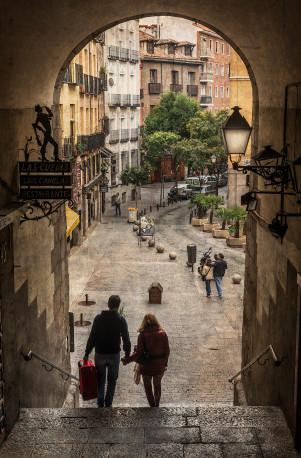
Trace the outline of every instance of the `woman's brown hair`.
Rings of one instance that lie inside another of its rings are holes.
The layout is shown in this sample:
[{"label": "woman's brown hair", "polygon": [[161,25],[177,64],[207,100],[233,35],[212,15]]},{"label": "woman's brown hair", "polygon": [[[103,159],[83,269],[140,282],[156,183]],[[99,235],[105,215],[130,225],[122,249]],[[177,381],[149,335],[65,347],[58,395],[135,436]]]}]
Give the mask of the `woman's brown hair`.
[{"label": "woman's brown hair", "polygon": [[145,315],[141,324],[137,331],[138,332],[142,332],[148,326],[154,326],[158,327],[159,330],[162,330],[162,328],[159,322],[155,316],[155,315],[150,313]]}]

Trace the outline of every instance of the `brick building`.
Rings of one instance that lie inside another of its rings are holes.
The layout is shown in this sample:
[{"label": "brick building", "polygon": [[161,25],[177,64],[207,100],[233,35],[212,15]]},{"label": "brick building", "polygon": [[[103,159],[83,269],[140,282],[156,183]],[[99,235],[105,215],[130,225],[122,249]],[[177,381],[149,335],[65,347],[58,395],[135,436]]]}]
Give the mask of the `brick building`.
[{"label": "brick building", "polygon": [[230,73],[230,45],[220,36],[206,27],[194,24],[197,29],[197,57],[202,61],[200,71],[200,107],[211,110],[214,114],[221,109],[229,109],[230,87],[229,77]]}]

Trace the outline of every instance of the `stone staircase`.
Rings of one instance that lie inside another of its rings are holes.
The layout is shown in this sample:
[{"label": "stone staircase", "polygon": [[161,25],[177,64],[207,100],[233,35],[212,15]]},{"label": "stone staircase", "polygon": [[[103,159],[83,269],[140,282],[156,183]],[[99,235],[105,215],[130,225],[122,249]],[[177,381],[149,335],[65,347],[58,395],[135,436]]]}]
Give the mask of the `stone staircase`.
[{"label": "stone staircase", "polygon": [[183,457],[242,458],[246,457],[291,458],[298,456],[292,444],[292,437],[279,407],[200,406],[193,408],[188,407],[156,408],[127,408],[97,409],[89,408],[67,409],[21,409],[19,419],[0,450],[2,456],[19,456],[26,457],[56,456],[127,457],[157,457],[171,458]]}]

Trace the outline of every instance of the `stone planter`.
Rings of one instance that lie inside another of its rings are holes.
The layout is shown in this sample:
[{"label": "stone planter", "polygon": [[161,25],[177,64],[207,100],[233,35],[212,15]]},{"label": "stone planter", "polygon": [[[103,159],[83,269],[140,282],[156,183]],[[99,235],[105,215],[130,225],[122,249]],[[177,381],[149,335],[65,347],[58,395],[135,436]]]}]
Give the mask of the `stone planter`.
[{"label": "stone planter", "polygon": [[213,224],[208,223],[204,223],[203,226],[203,231],[206,232],[211,232],[215,229],[220,229],[221,225],[218,223],[211,223]]},{"label": "stone planter", "polygon": [[229,233],[228,229],[223,230],[221,229],[213,229],[212,234],[214,238],[220,238],[225,239],[229,237]]},{"label": "stone planter", "polygon": [[243,245],[246,241],[246,237],[244,236],[242,237],[237,238],[233,237],[228,237],[226,240],[227,245],[231,247],[238,248],[243,248]]},{"label": "stone planter", "polygon": [[205,223],[208,223],[208,218],[199,219],[197,218],[192,218],[192,225],[195,226],[201,226]]}]

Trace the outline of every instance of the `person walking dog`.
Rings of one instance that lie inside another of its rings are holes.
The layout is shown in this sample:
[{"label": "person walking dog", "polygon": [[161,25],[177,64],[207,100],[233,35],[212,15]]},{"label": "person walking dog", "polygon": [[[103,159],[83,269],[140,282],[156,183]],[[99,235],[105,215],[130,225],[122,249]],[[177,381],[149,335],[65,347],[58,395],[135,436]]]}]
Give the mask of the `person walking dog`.
[{"label": "person walking dog", "polygon": [[[118,295],[111,295],[108,301],[108,310],[104,310],[95,317],[89,338],[87,342],[84,359],[86,361],[93,348],[95,348],[95,363],[98,379],[98,396],[97,401],[98,407],[112,407],[112,404],[115,391],[116,383],[118,377],[120,360],[120,336],[123,341],[123,349],[127,358],[130,354],[131,350],[131,344],[129,336],[127,323],[124,317],[119,315],[118,311],[121,300]],[[105,395],[105,391],[106,377],[107,379],[107,389]]]},{"label": "person walking dog", "polygon": [[222,284],[221,286],[222,280],[225,274],[225,270],[227,269],[227,263],[224,259],[224,255],[222,253],[218,253],[216,257],[215,263],[207,264],[209,267],[213,267],[213,274],[218,294],[219,297],[223,297]]},{"label": "person walking dog", "polygon": [[161,381],[167,367],[170,350],[169,349],[168,337],[155,316],[150,313],[145,315],[141,324],[138,330],[139,334],[136,348],[133,354],[129,357],[122,358],[123,365],[126,365],[134,361],[139,362],[145,352],[149,354],[149,359],[147,365],[140,365],[140,372],[142,376],[146,395],[150,407],[159,407],[161,396]]}]

